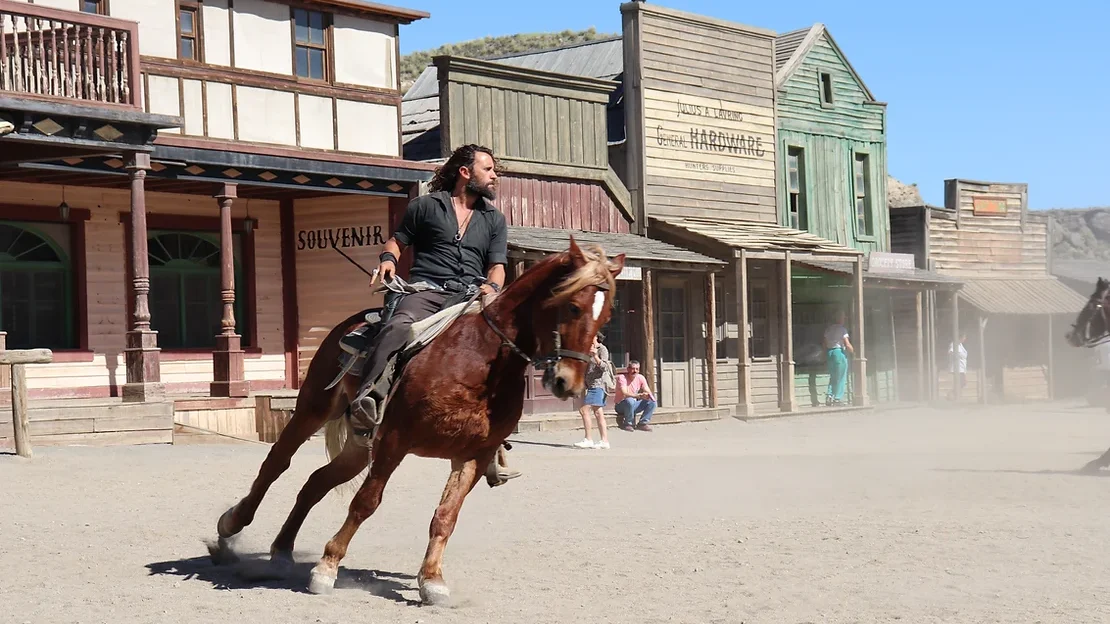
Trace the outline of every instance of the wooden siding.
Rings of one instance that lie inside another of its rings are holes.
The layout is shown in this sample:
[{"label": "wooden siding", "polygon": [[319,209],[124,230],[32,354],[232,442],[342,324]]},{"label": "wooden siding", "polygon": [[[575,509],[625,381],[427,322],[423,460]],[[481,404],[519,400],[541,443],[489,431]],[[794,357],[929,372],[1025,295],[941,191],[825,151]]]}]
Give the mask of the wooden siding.
[{"label": "wooden siding", "polygon": [[[389,236],[389,208],[387,199],[367,196],[343,196],[318,199],[296,200],[294,204],[295,253],[297,281],[298,337],[298,374],[302,380],[319,345],[335,325],[358,311],[382,305],[382,295],[371,295],[366,287],[369,281],[365,275],[330,247],[333,240],[349,256],[369,270],[377,264],[377,258]],[[275,308],[282,309],[278,301]]]},{"label": "wooden siding", "polygon": [[890,226],[891,251],[895,253],[905,253],[915,255],[915,267],[927,269],[928,253],[927,243],[928,236],[926,218],[928,208],[922,207],[908,207],[904,208],[892,208],[888,209]]},{"label": "wooden siding", "polygon": [[[852,74],[845,61],[829,42],[823,33],[795,71],[779,90],[777,104],[779,128],[869,143],[885,141],[885,107],[868,102],[867,94]],[[830,73],[833,89],[833,104],[822,106],[820,89],[820,73]]]},{"label": "wooden siding", "polygon": [[760,414],[774,413],[780,411],[780,390],[779,368],[776,357],[775,361],[762,360],[753,362],[751,370],[752,394],[752,402],[755,413]]},{"label": "wooden siding", "polygon": [[[1047,260],[1047,221],[1042,215],[1029,215],[1027,211],[1027,186],[1023,184],[997,184],[950,180],[946,184],[946,211],[934,210],[930,217],[929,230],[930,257],[938,271],[951,275],[976,278],[1010,276],[1044,277],[1048,275]],[[974,199],[985,198],[1004,198],[1007,214],[974,215]]]},{"label": "wooden siding", "polygon": [[[127,243],[121,214],[130,211],[129,191],[66,186],[65,199],[72,208],[89,210],[91,215],[85,229],[89,353],[85,361],[62,361],[28,367],[28,388],[33,397],[103,396],[126,381],[123,351],[128,322],[126,264]],[[279,219],[277,202],[239,199],[233,205],[233,218],[242,219],[248,214],[259,222],[255,230],[255,303],[258,343],[245,358],[246,379],[280,386],[284,381],[284,357]],[[161,378],[171,389],[174,384],[206,388],[212,377],[212,358],[197,353],[181,354],[163,351],[161,355]],[[216,218],[219,211],[215,198],[147,192],[148,215],[167,215]],[[41,207],[54,212],[62,197],[61,186],[5,182],[0,182],[0,195],[7,204]]]},{"label": "wooden siding", "polygon": [[505,175],[500,178],[497,205],[504,214],[509,225],[604,232],[626,233],[630,231],[629,223],[615,206],[603,187],[596,183],[579,183],[558,180]]},{"label": "wooden siding", "polygon": [[626,183],[632,189],[638,213],[653,216],[705,216],[775,222],[775,152],[773,35],[769,32],[640,3],[623,4],[625,41],[626,121],[629,145]]},{"label": "wooden siding", "polygon": [[[780,129],[781,175],[782,179],[779,193],[781,210],[780,223],[790,225],[786,161],[787,150],[791,147],[801,148],[803,153],[807,230],[815,235],[865,252],[890,250],[890,225],[886,199],[886,163],[884,142],[866,143],[849,140]],[[858,153],[868,154],[870,185],[869,193],[873,232],[870,236],[859,231],[855,205],[854,160]]]}]

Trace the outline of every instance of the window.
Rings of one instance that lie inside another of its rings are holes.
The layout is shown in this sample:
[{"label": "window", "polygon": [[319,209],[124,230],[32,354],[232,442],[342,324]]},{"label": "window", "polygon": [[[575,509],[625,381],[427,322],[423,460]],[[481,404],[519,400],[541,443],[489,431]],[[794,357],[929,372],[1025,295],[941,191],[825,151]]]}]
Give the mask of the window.
[{"label": "window", "polygon": [[808,230],[806,196],[805,163],[803,148],[789,146],[787,158],[788,192],[790,227],[801,230]]},{"label": "window", "polygon": [[661,361],[669,363],[680,363],[686,361],[686,334],[684,325],[686,320],[685,302],[686,290],[681,287],[661,287],[659,293],[659,320],[660,326],[659,331],[660,343],[659,348]]},{"label": "window", "polygon": [[715,289],[716,311],[716,359],[735,359],[739,357],[738,301],[735,292],[734,281],[731,275],[722,280],[718,280]]},{"label": "window", "polygon": [[93,14],[107,15],[108,13],[106,6],[106,0],[81,0],[81,11],[86,13]]},{"label": "window", "polygon": [[769,335],[770,331],[770,298],[769,293],[770,289],[768,281],[763,279],[749,281],[749,318],[751,326],[750,349],[752,358],[766,358],[771,356]]},{"label": "window", "polygon": [[0,222],[0,331],[7,331],[7,349],[47,348],[54,349],[75,348],[71,267],[63,246],[68,244],[67,229],[65,225]]},{"label": "window", "polygon": [[854,192],[857,221],[857,236],[874,236],[874,224],[871,203],[871,179],[868,154],[858,153],[854,157],[853,168]]},{"label": "window", "polygon": [[198,5],[194,2],[181,1],[179,5],[178,25],[179,37],[179,59],[201,61],[200,53],[199,36],[200,30]]},{"label": "window", "polygon": [[293,9],[295,44],[294,42],[295,70],[296,76],[319,80],[327,80],[326,70],[327,64],[327,47],[325,37],[325,17],[323,13],[301,9]]},{"label": "window", "polygon": [[604,344],[610,352],[610,359],[615,367],[619,369],[628,365],[626,356],[631,350],[629,343],[629,325],[631,321],[629,317],[632,307],[631,303],[633,299],[630,284],[639,285],[639,282],[618,282],[614,295],[610,320],[601,330],[605,335]]},{"label": "window", "polygon": [[[150,294],[151,326],[158,334],[159,346],[166,349],[214,349],[216,335],[221,331],[222,305],[220,281],[220,252],[218,235],[195,232],[164,232],[151,232],[148,242],[151,287]],[[244,300],[246,290],[241,272],[239,235],[237,233],[234,247],[236,298],[235,310],[236,330],[243,338],[243,345],[247,344],[246,322]]]},{"label": "window", "polygon": [[822,106],[831,106],[833,103],[833,88],[831,74],[823,72],[819,74],[819,83],[821,102]]}]

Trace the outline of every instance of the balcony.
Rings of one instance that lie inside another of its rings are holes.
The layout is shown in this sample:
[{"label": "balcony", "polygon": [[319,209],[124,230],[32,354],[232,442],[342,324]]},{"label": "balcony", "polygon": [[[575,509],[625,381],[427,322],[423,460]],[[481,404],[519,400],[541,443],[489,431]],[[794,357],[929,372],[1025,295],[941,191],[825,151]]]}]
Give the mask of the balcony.
[{"label": "balcony", "polygon": [[114,153],[122,149],[148,151],[158,129],[180,126],[181,118],[146,114],[141,104],[141,72],[138,39],[139,25],[135,22],[7,0],[0,0],[0,142],[7,163],[86,154]]}]

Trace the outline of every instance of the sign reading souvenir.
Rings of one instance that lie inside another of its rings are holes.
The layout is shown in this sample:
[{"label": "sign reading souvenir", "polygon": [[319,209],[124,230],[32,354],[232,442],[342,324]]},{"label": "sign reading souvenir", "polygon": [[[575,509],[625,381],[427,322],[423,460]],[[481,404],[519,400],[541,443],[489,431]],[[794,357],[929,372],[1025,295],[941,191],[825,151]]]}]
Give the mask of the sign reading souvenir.
[{"label": "sign reading souvenir", "polygon": [[973,215],[1005,215],[1007,212],[1007,199],[999,197],[973,197]]}]

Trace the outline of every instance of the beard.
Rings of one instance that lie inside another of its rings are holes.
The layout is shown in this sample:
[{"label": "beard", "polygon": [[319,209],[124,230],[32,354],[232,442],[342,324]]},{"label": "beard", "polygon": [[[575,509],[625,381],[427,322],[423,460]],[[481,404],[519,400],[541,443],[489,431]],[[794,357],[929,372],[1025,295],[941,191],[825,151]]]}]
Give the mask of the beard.
[{"label": "beard", "polygon": [[480,185],[473,178],[466,184],[466,191],[482,197],[487,200],[495,200],[496,196],[496,191],[494,188],[492,183],[484,185]]}]

